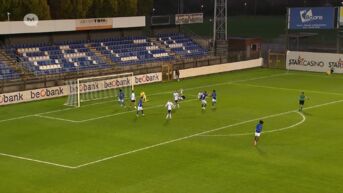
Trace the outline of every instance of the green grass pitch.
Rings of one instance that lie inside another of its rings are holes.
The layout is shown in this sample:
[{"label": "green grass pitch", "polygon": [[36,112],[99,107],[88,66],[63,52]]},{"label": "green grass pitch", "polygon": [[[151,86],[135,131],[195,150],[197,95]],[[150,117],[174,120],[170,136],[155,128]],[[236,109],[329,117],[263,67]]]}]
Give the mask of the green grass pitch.
[{"label": "green grass pitch", "polygon": [[[233,192],[240,193],[262,193],[266,192],[283,193],[336,193],[343,192],[343,77],[339,75],[328,76],[323,73],[287,72],[282,70],[253,69],[187,79],[177,82],[161,83],[136,87],[136,92],[145,91],[150,101],[145,104],[145,116],[137,118],[134,112],[120,107],[114,100],[100,101],[85,105],[77,109],[63,106],[64,98],[0,107],[0,193],[225,193]],[[174,111],[172,120],[165,121],[166,110],[163,106],[172,96],[172,90],[183,88],[187,99],[181,103],[181,108]],[[200,103],[196,98],[197,92],[205,90],[210,92],[215,88],[218,93],[218,107],[212,110],[211,105],[205,111],[201,110]],[[256,123],[261,117],[265,121],[264,132],[257,147],[253,147],[253,134]],[[298,96],[302,90],[311,99],[306,102],[304,113],[298,113]]]}]

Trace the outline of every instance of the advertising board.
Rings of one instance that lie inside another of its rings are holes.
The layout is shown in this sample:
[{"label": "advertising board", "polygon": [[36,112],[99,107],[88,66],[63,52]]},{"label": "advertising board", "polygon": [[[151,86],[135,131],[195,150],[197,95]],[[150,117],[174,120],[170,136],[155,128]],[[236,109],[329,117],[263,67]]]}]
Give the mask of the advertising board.
[{"label": "advertising board", "polygon": [[335,25],[335,8],[333,7],[305,7],[301,8],[297,7],[299,8],[291,8],[288,10],[289,18],[288,25],[288,29],[298,30],[301,29],[334,29]]}]

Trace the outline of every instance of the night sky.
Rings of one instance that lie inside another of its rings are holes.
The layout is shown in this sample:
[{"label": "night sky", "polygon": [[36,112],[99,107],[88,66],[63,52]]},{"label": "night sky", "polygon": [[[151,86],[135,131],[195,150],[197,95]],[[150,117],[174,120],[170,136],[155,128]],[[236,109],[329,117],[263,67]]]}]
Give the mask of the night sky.
[{"label": "night sky", "polygon": [[[286,11],[286,7],[291,7],[314,6],[336,6],[341,5],[342,0],[228,0],[229,12],[230,15],[249,14],[271,15],[280,14],[284,14]],[[213,5],[214,0],[184,0],[184,12],[200,12],[204,11],[205,13],[210,14],[213,12]],[[174,14],[178,12],[178,0],[155,0],[155,4],[156,14]],[[204,5],[203,9],[200,5]]]}]

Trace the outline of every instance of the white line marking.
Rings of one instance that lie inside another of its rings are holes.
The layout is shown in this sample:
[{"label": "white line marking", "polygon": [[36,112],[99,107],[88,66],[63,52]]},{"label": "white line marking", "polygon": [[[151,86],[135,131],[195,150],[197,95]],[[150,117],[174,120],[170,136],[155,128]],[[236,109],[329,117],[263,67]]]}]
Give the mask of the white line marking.
[{"label": "white line marking", "polygon": [[[278,132],[284,131],[298,126],[302,124],[306,121],[306,118],[302,113],[295,111],[289,113],[295,113],[299,114],[302,118],[302,120],[298,122],[297,123],[290,126],[278,129],[275,129],[267,131],[262,132],[262,134]],[[255,134],[252,132],[249,132],[245,133],[241,133],[221,135],[201,135],[198,137],[228,137],[245,136],[249,136]]]},{"label": "white line marking", "polygon": [[[339,74],[333,74],[336,76],[331,76],[324,74],[326,75],[321,75],[323,74],[318,72],[315,74],[301,74],[301,72],[297,71],[292,71],[292,75],[297,75],[306,76],[317,77],[324,78],[329,79],[327,78],[336,79],[343,79],[343,77],[338,77],[337,75]],[[311,73],[313,73],[312,71]]]},{"label": "white line marking", "polygon": [[[194,134],[176,139],[167,141],[153,145],[141,148],[127,152],[108,157],[94,161],[83,164],[76,166],[71,166],[50,162],[34,159],[18,156],[12,155],[10,154],[0,153],[1,157],[2,156],[18,159],[23,160],[39,163],[53,166],[70,169],[76,169],[102,162],[116,158],[124,156],[138,152],[150,149],[161,146],[180,141],[199,136],[203,135],[228,128],[244,124],[262,119],[265,119],[284,115],[295,111],[293,110],[294,111],[289,111],[281,113],[266,116],[233,124],[206,131]],[[338,101],[334,101],[309,107],[303,109],[312,109],[330,105],[343,102],[343,100],[336,100]]]},{"label": "white line marking", "polygon": [[[74,122],[78,123],[82,123],[96,120],[112,117],[125,114],[136,112],[138,110],[133,110],[131,111],[121,112],[119,113],[111,114],[103,116],[93,118],[77,121]],[[157,105],[155,106],[144,108],[144,110],[151,109],[160,108],[165,106],[163,105]],[[190,99],[185,101],[184,101],[179,104],[190,102],[197,100],[199,99]]]},{"label": "white line marking", "polygon": [[[245,121],[244,121],[237,123],[228,125],[214,129],[194,134],[176,139],[171,140],[160,143],[153,145],[141,148],[127,152],[115,155],[101,159],[76,166],[75,165],[75,169],[80,168],[87,166],[92,165],[109,160],[120,157],[128,155],[142,151],[151,149],[157,147],[180,141],[188,139],[199,136],[218,131],[228,128],[241,125],[259,120],[264,119],[281,116],[293,112],[295,112],[295,110],[285,112],[271,115],[270,115]],[[304,109],[304,110],[308,109],[312,109],[330,105],[339,103],[343,102],[343,100],[336,100],[338,101],[334,101],[309,107],[305,108]]]},{"label": "white line marking", "polygon": [[16,117],[8,119],[0,120],[0,123],[11,121],[22,119],[32,117],[35,115],[27,115],[25,116]]},{"label": "white line marking", "polygon": [[327,92],[312,90],[307,90],[287,88],[279,87],[268,86],[262,85],[248,84],[236,83],[232,83],[235,85],[244,86],[260,88],[274,89],[278,90],[293,91],[300,91],[298,92],[302,91],[312,93],[323,94],[328,95],[332,95],[343,96],[343,93]]},{"label": "white line marking", "polygon": [[[274,77],[281,76],[289,75],[289,73],[280,73],[278,74],[266,76],[262,76],[254,78],[237,80],[235,81],[230,81],[222,83],[213,84],[196,87],[194,87],[183,89],[186,90],[193,90],[216,86],[225,85],[234,83],[241,82],[256,80],[270,78]],[[66,111],[78,109],[78,108],[71,108],[70,107],[66,108],[57,110],[44,112],[31,115],[27,115],[13,118],[0,120],[0,123],[17,120],[27,118],[33,117],[37,115],[43,115]],[[104,101],[81,106],[79,108],[83,108],[91,106],[113,102],[114,102],[114,100],[110,100],[108,101]],[[161,95],[166,94],[171,94],[172,91],[164,91],[166,92],[154,93],[147,96]]]},{"label": "white line marking", "polygon": [[66,165],[58,164],[50,162],[38,160],[24,157],[11,155],[10,154],[0,153],[1,157],[2,156],[18,159],[23,160],[34,162],[35,162],[43,164],[55,166],[69,169],[75,169],[75,167]]},{"label": "white line marking", "polygon": [[65,119],[56,117],[48,116],[37,114],[38,115],[34,115],[34,116],[47,119],[55,120],[67,122],[74,123],[80,123],[77,121],[72,120],[68,119]]},{"label": "white line marking", "polygon": [[279,73],[279,74],[264,76],[257,77],[248,79],[244,79],[231,81],[220,83],[213,84],[207,85],[196,87],[188,88],[184,89],[185,91],[190,90],[202,89],[204,88],[216,86],[228,85],[237,83],[242,82],[252,81],[257,80],[265,79],[274,77],[285,76],[290,74],[288,73]]},{"label": "white line marking", "polygon": [[[32,116],[36,116],[42,118],[50,119],[55,120],[64,121],[72,123],[82,123],[97,120],[106,118],[125,114],[135,112],[135,110],[131,111],[122,112],[103,116],[99,117],[92,118],[78,121],[79,120],[74,120],[66,119],[50,116],[43,116],[41,115],[51,114],[53,113],[67,111],[75,109],[76,108],[66,108],[68,109],[64,109],[53,111],[32,115]],[[208,87],[216,86],[233,84],[239,82],[250,81],[268,78],[273,77],[288,75],[287,73],[283,73],[279,74],[266,76],[263,76],[255,78],[246,79],[233,81],[208,85],[200,87],[194,87],[183,90],[191,90],[203,88]],[[86,107],[87,107],[95,105],[102,104],[110,102],[114,102],[112,101],[107,101],[103,102],[97,103],[82,106],[79,108]],[[155,93],[148,96],[150,96],[166,94],[170,94],[170,92],[161,92],[159,93]],[[145,109],[150,109],[162,107],[164,105],[157,105],[159,106],[149,107]],[[189,95],[192,96],[196,96],[194,95]]]}]

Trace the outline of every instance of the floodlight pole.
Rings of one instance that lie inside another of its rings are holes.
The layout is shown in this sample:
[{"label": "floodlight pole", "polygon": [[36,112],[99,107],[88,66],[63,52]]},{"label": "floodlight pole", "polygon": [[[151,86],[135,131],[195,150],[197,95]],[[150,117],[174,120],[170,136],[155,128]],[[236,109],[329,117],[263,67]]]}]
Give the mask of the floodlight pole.
[{"label": "floodlight pole", "polygon": [[228,38],[228,7],[227,0],[214,0],[214,18],[213,23],[214,21],[213,31],[213,43],[214,43],[213,47],[216,49],[218,42],[227,42]]},{"label": "floodlight pole", "polygon": [[227,5],[227,0],[215,0],[214,11],[214,35],[213,39],[216,41],[217,40],[227,40],[228,35],[227,28],[228,30],[227,18],[228,14]]},{"label": "floodlight pole", "polygon": [[290,14],[290,8],[287,7],[286,16],[286,24],[285,31],[286,33],[285,32],[286,43],[285,41],[286,45],[286,51],[290,50],[289,49],[289,30]]},{"label": "floodlight pole", "polygon": [[12,13],[8,12],[7,13],[8,23],[10,20],[10,14]]},{"label": "floodlight pole", "polygon": [[[340,16],[340,9],[342,8],[338,7],[336,8],[337,10],[338,17],[339,19],[337,20],[336,33],[336,52],[339,53],[340,53],[341,48],[340,47],[341,37],[342,39],[341,33],[342,33],[341,29],[340,18],[343,17],[341,14]],[[343,2],[342,3],[343,5]]]},{"label": "floodlight pole", "polygon": [[178,0],[178,14],[183,14],[184,10],[184,1],[182,0]]}]

